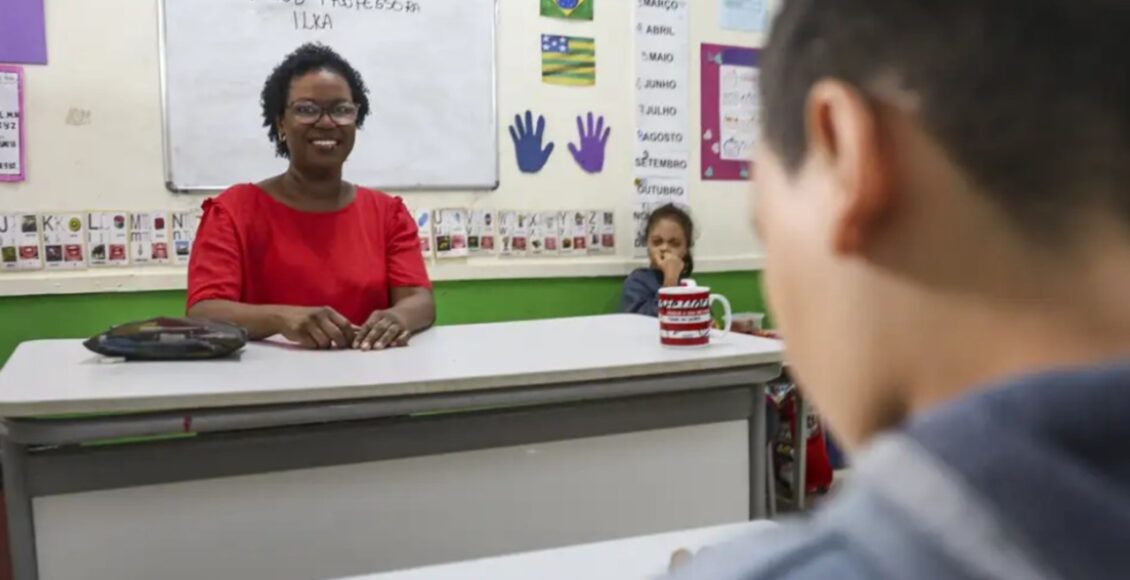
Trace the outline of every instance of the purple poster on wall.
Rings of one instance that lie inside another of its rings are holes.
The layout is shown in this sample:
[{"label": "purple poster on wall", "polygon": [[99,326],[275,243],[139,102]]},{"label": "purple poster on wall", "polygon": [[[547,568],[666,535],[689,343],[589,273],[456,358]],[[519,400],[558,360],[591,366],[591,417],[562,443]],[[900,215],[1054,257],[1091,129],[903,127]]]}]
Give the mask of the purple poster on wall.
[{"label": "purple poster on wall", "polygon": [[701,47],[701,103],[702,125],[701,143],[702,159],[701,176],[702,180],[749,180],[752,174],[751,156],[758,137],[760,109],[758,86],[758,61],[759,49],[703,43]]},{"label": "purple poster on wall", "polygon": [[44,0],[3,0],[0,4],[0,62],[20,64],[47,64],[47,57],[45,31]]}]

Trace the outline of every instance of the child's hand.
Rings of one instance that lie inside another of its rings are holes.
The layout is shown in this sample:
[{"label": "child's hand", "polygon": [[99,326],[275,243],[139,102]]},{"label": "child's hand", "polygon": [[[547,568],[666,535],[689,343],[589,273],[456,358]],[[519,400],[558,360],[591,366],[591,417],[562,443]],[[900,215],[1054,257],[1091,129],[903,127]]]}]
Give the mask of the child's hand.
[{"label": "child's hand", "polygon": [[683,259],[673,253],[669,252],[661,255],[658,264],[664,276],[664,287],[679,286],[681,276],[685,266]]}]

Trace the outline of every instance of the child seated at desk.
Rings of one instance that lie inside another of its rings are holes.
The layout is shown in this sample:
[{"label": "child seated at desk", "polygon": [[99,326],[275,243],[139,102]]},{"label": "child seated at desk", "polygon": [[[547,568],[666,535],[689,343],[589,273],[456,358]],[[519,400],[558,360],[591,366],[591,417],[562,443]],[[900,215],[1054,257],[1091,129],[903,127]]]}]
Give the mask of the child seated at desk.
[{"label": "child seated at desk", "polygon": [[673,204],[667,204],[656,209],[650,215],[645,228],[650,266],[636,270],[629,275],[624,284],[621,301],[621,312],[640,314],[658,317],[658,293],[661,288],[677,286],[692,274],[694,266],[692,252],[694,240],[694,222],[686,211]]}]

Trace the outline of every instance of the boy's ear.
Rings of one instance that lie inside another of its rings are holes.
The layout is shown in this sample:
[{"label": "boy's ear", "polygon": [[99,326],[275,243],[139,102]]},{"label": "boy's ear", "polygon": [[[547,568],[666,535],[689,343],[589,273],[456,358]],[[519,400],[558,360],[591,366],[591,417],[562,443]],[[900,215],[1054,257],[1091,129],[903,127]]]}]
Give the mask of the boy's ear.
[{"label": "boy's ear", "polygon": [[840,81],[826,80],[817,83],[810,92],[807,106],[808,138],[817,161],[831,178],[834,189],[835,214],[833,237],[834,250],[842,255],[862,252],[879,230],[884,221],[894,209],[896,198],[893,186],[892,157],[886,149],[888,145],[883,135],[877,106],[873,106],[857,89]]}]

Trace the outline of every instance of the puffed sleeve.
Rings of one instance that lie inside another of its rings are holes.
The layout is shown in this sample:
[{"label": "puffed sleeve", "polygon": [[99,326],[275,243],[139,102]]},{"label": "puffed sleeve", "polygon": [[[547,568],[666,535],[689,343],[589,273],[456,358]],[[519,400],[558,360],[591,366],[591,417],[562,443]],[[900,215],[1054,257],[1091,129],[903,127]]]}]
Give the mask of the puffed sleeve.
[{"label": "puffed sleeve", "polygon": [[234,219],[223,207],[208,199],[203,206],[204,212],[196,236],[189,262],[188,273],[187,309],[204,300],[222,300],[239,301],[242,296],[243,264],[239,233]]},{"label": "puffed sleeve", "polygon": [[428,288],[432,287],[426,268],[419,239],[418,228],[411,214],[400,199],[396,198],[391,205],[392,210],[387,217],[388,221],[386,247],[386,264],[389,288],[404,287],[419,287]]}]

